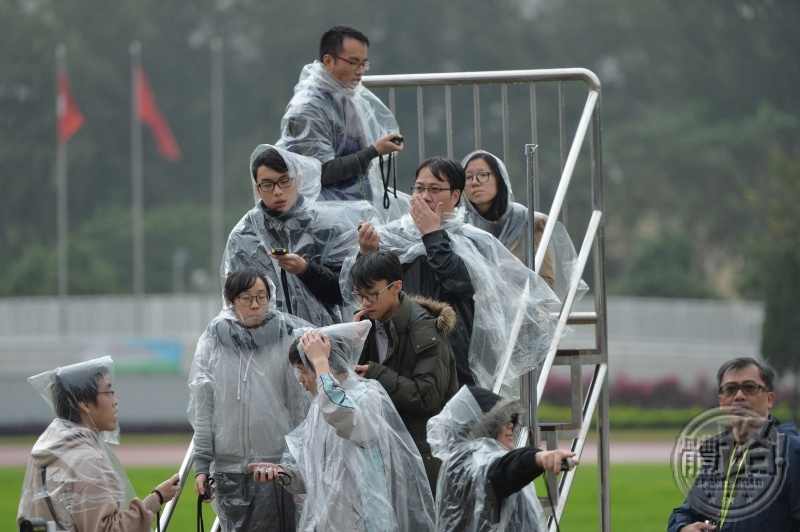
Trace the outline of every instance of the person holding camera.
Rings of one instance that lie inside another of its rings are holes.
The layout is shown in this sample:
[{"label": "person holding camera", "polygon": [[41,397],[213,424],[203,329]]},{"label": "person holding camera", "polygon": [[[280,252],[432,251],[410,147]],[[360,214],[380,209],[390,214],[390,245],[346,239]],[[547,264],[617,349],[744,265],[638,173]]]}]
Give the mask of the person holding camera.
[{"label": "person holding camera", "polygon": [[[403,151],[402,136],[397,134],[398,125],[391,111],[370,91],[361,84],[361,78],[371,65],[367,59],[369,40],[361,31],[349,26],[334,26],[324,33],[319,43],[319,60],[305,66],[281,122],[282,135],[278,145],[290,151],[318,159],[322,164],[322,188],[320,200],[372,200],[385,220],[397,218],[406,210],[407,200],[400,206],[382,204],[384,193],[381,172],[373,161],[377,158]],[[399,199],[403,200],[408,195],[401,195]]]},{"label": "person holding camera", "polygon": [[573,461],[570,466],[579,464],[574,452],[559,450],[544,451],[534,447],[515,448],[513,441],[514,430],[524,412],[521,403],[514,399],[506,399],[483,388],[472,386],[463,386],[438,415],[431,418],[427,426],[428,440],[435,456],[443,460],[438,482],[436,506],[436,530],[441,531],[547,531],[546,519],[532,482],[545,471],[560,472],[567,459]]},{"label": "person holding camera", "polygon": [[[297,388],[285,354],[294,338],[293,329],[311,324],[275,309],[275,287],[265,275],[250,267],[229,273],[224,288],[225,308],[208,326],[198,341],[189,376],[190,397],[188,415],[194,430],[194,448],[195,492],[211,502],[226,532],[293,532],[295,509],[292,496],[281,488],[274,493],[262,484],[254,483],[247,467],[248,462],[278,460],[284,451],[284,436],[302,421],[308,408],[308,401]],[[281,523],[272,520],[272,514],[286,514],[286,519]],[[214,478],[214,485],[208,486],[209,478]]]},{"label": "person holding camera", "polygon": [[728,421],[730,428],[707,440],[699,443],[699,455],[702,460],[702,466],[682,505],[674,509],[668,520],[668,532],[732,531],[745,532],[766,530],[800,531],[800,436],[794,423],[781,423],[769,413],[775,402],[775,372],[769,365],[753,358],[743,357],[725,362],[717,371],[718,398],[720,409],[720,422]]},{"label": "person holding camera", "polygon": [[58,530],[89,532],[149,532],[162,504],[172,500],[181,490],[177,473],[157,486],[143,499],[137,498],[121,464],[106,443],[119,443],[119,431],[117,413],[118,402],[114,388],[113,361],[109,356],[55,369],[29,378],[31,383],[54,410],[57,416],[34,444],[27,466],[17,518],[17,525],[32,517],[54,522]]}]

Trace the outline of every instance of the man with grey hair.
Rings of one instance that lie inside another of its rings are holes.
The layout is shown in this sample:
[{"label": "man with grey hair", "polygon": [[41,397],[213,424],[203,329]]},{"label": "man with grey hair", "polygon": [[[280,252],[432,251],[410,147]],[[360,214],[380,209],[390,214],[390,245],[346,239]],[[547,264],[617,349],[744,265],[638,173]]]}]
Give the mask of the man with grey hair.
[{"label": "man with grey hair", "polygon": [[720,411],[731,425],[729,429],[703,442],[699,452],[702,459],[702,467],[683,505],[673,510],[668,523],[668,532],[786,530],[800,530],[800,437],[794,423],[781,423],[769,413],[775,402],[775,373],[769,365],[753,358],[744,357],[731,360],[723,364],[717,372]]}]

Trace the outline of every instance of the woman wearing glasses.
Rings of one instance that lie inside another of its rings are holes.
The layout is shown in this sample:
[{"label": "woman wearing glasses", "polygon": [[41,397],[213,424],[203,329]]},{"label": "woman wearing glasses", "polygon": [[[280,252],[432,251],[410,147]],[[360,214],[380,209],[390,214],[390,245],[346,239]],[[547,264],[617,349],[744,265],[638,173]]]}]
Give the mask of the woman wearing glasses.
[{"label": "woman wearing glasses", "polygon": [[251,156],[250,173],[256,204],[235,226],[228,239],[221,272],[224,280],[230,271],[251,267],[265,274],[277,287],[275,298],[279,310],[292,314],[319,326],[342,322],[341,306],[343,301],[339,286],[339,274],[344,258],[356,253],[358,247],[356,231],[360,221],[377,221],[377,213],[368,202],[315,202],[320,190],[320,163],[315,159],[298,155],[267,144],[257,147]]},{"label": "woman wearing glasses", "polygon": [[[501,160],[488,152],[479,150],[468,154],[462,161],[466,175],[465,193],[468,200],[464,205],[465,212],[464,221],[490,233],[499,239],[508,250],[525,264],[527,260],[528,208],[515,202],[508,173],[505,166]],[[539,273],[551,288],[555,288],[552,253],[547,252]],[[542,236],[547,218],[544,214],[536,212],[535,217],[535,236],[537,245]]]},{"label": "woman wearing glasses", "polygon": [[[508,172],[503,162],[491,153],[479,150],[467,155],[462,162],[466,176],[465,193],[467,200],[464,204],[464,221],[493,235],[515,256],[526,265],[529,228],[529,215],[527,207],[515,202]],[[562,301],[569,286],[570,277],[575,266],[577,254],[564,225],[557,221],[548,248],[538,273]],[[547,216],[539,212],[534,212],[534,236],[537,247],[541,241],[547,221]],[[578,300],[589,288],[581,279],[577,293]]]},{"label": "woman wearing glasses", "polygon": [[[227,531],[293,531],[295,511],[291,496],[281,487],[268,487],[254,482],[246,464],[263,461],[274,462],[282,457],[285,435],[304,419],[309,403],[294,382],[294,376],[285,355],[293,340],[293,329],[299,326],[311,326],[307,322],[275,310],[275,288],[264,274],[250,268],[232,272],[227,277],[224,289],[226,307],[209,325],[199,340],[189,377],[190,398],[188,413],[194,432],[195,491],[213,501],[214,509]],[[213,477],[213,488],[206,483]]]}]

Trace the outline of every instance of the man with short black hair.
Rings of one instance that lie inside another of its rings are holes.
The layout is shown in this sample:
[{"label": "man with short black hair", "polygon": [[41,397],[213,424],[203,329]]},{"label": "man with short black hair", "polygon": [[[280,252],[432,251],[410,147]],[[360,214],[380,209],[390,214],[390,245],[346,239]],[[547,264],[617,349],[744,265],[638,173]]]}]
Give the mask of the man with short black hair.
[{"label": "man with short black hair", "polygon": [[[446,303],[454,310],[458,319],[449,338],[456,360],[459,385],[476,383],[469,367],[468,358],[474,315],[474,289],[467,263],[453,248],[448,228],[453,227],[455,210],[461,198],[465,184],[464,170],[457,161],[436,156],[420,163],[415,173],[416,177],[412,190],[411,205],[408,215],[401,219],[378,228],[369,223],[364,223],[359,231],[359,246],[361,255],[377,250],[379,246],[394,251],[398,254],[403,265],[403,282],[406,292]],[[421,241],[423,248],[417,253],[411,253],[412,245]]]},{"label": "man with short black hair", "polygon": [[720,410],[730,424],[730,429],[701,443],[699,453],[704,463],[683,505],[673,510],[668,523],[668,532],[726,531],[731,530],[742,532],[766,530],[800,531],[800,437],[794,423],[781,423],[769,413],[775,402],[775,373],[769,365],[756,359],[743,357],[731,360],[722,365],[717,374]]},{"label": "man with short black hair", "polygon": [[439,413],[444,405],[457,391],[458,385],[455,359],[448,338],[455,326],[456,316],[450,305],[418,296],[410,296],[403,292],[403,269],[396,254],[391,251],[379,250],[361,256],[357,259],[351,272],[356,298],[361,304],[361,310],[355,314],[354,321],[369,319],[373,324],[355,370],[361,376],[378,381],[387,392],[421,454],[431,489],[435,493],[440,461],[432,456],[426,437],[426,424],[430,417]]},{"label": "man with short black hair", "polygon": [[[369,40],[360,30],[347,26],[334,26],[323,34],[319,47],[319,60],[304,67],[281,123],[282,135],[278,145],[291,151],[318,159],[322,164],[322,190],[319,199],[376,200],[376,207],[382,207],[383,187],[379,171],[372,162],[375,158],[402,151],[402,141],[397,139],[398,125],[390,110],[372,93],[361,85],[361,78],[371,65],[367,58]],[[387,214],[379,208],[382,215]]]}]

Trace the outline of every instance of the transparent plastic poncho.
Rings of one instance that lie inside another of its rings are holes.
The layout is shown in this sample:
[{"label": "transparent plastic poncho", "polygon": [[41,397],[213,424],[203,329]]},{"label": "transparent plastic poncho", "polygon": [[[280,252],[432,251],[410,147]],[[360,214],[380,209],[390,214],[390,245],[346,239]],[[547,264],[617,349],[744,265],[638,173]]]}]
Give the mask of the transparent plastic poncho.
[{"label": "transparent plastic poncho", "polygon": [[[499,169],[508,193],[508,208],[497,220],[492,221],[485,218],[474,206],[464,192],[463,197],[464,221],[488,232],[500,240],[521,262],[526,263],[527,245],[530,239],[528,208],[515,202],[509,174],[502,160],[490,153],[482,150],[476,150],[464,157],[461,164],[465,167],[472,158],[480,154],[494,159]],[[547,279],[552,275],[551,286],[558,297],[563,301],[567,293],[571,276],[577,265],[577,253],[567,230],[560,221],[556,221],[547,254],[541,268],[540,274]],[[581,279],[575,301],[580,300],[588,290],[588,285]],[[546,215],[537,213],[543,224],[547,219]]]},{"label": "transparent plastic poncho", "polygon": [[533,483],[504,499],[501,508],[496,508],[496,503],[488,477],[489,469],[494,461],[504,456],[509,450],[494,438],[475,430],[488,414],[484,414],[468,387],[464,386],[445,406],[442,411],[427,422],[428,438],[433,454],[442,461],[437,489],[436,514],[437,530],[462,530],[466,532],[490,532],[543,531],[547,530],[544,512],[536,494]]},{"label": "transparent plastic poncho", "polygon": [[[492,235],[463,221],[463,211],[457,209],[442,221],[441,228],[448,233],[453,252],[466,263],[474,291],[474,316],[468,357],[470,369],[478,386],[491,390],[499,379],[504,387],[515,386],[517,377],[535,368],[545,357],[556,332],[560,301],[546,283],[534,272],[526,267],[515,257]],[[380,239],[380,249],[387,249],[397,253],[403,265],[410,263],[419,257],[426,257],[426,250],[419,230],[409,214],[400,219],[377,228]],[[349,294],[353,291],[350,272],[357,256],[352,256],[343,264],[341,281],[343,294]],[[562,336],[572,331],[569,327],[564,327]],[[509,352],[508,364],[504,363]]]},{"label": "transparent plastic poncho", "polygon": [[[34,445],[27,465],[18,514],[20,518],[39,517],[49,521],[58,521],[68,530],[106,531],[119,530],[148,531],[155,516],[137,499],[123,467],[107,444],[119,442],[119,425],[114,431],[98,431],[91,419],[81,425],[69,412],[79,412],[81,402],[88,396],[95,396],[98,379],[107,378],[113,386],[115,379],[113,360],[107,356],[41,373],[27,379],[60,417],[53,420]],[[64,390],[62,394],[53,394],[56,389]]]},{"label": "transparent plastic poncho", "polygon": [[[194,429],[194,458],[195,474],[205,473],[212,477],[217,472],[248,474],[247,464],[262,461],[279,462],[285,447],[284,437],[305,418],[309,402],[297,385],[287,356],[296,328],[312,326],[308,322],[276,310],[274,296],[275,288],[270,281],[269,290],[271,296],[262,322],[254,327],[244,327],[233,306],[224,309],[210,323],[200,338],[190,371],[188,418]],[[240,499],[224,501],[224,508],[220,503],[220,494],[212,503],[217,514],[222,516],[227,508],[245,509],[259,503],[254,494],[242,489]],[[236,513],[243,519],[248,518],[246,509]],[[236,524],[233,516],[227,515],[226,522]],[[255,517],[249,515],[251,526]]]},{"label": "transparent plastic poncho", "polygon": [[[395,117],[382,101],[360,83],[354,85],[343,83],[328,73],[321,62],[316,61],[303,67],[300,77],[281,123],[282,135],[278,145],[293,152],[312,157],[324,163],[336,158],[354,153],[371,145],[379,138],[391,132],[400,132]],[[365,183],[357,182],[346,188],[339,184],[321,189],[320,199],[363,199],[372,202],[384,221],[395,220],[409,210],[409,196],[390,187],[388,209],[384,203],[388,181],[388,168],[390,156],[384,156],[387,184],[384,184],[378,157],[373,160],[368,169]]]},{"label": "transparent plastic poncho", "polygon": [[229,235],[221,267],[222,284],[231,271],[250,266],[265,274],[276,287],[276,303],[279,310],[290,313],[318,326],[342,322],[341,305],[320,301],[297,275],[284,272],[268,254],[273,248],[283,248],[325,268],[328,276],[332,276],[334,285],[343,261],[358,251],[357,232],[360,221],[378,222],[379,218],[374,208],[367,201],[339,202],[320,202],[311,200],[319,190],[320,161],[265,144],[257,146],[250,159],[251,163],[266,149],[276,149],[286,162],[290,176],[298,181],[299,188],[295,204],[285,212],[268,210],[255,192],[255,182],[248,172],[248,178],[256,198],[256,206],[246,213]]},{"label": "transparent plastic poncho", "polygon": [[[306,494],[298,531],[324,530],[348,532],[357,531],[408,531],[433,529],[433,500],[421,458],[413,441],[386,392],[378,382],[358,377],[353,370],[371,326],[369,320],[318,329],[329,337],[331,346],[329,362],[332,372],[316,376],[317,393],[305,421],[286,437],[287,449],[281,464],[293,478],[286,488],[293,493]],[[313,369],[299,345],[300,354],[306,368]],[[296,334],[298,338],[306,331],[298,330]]]}]

